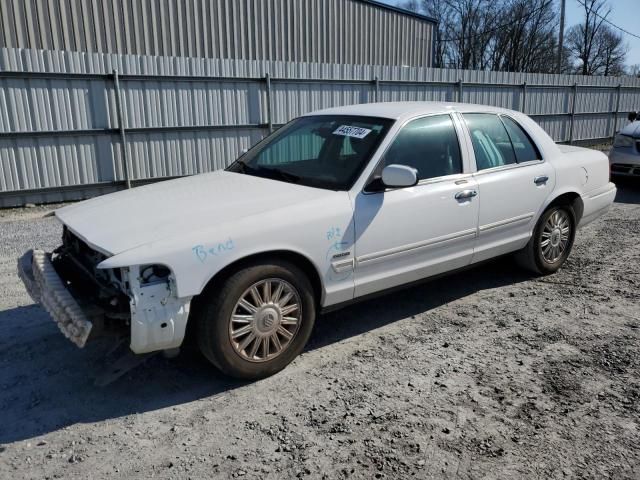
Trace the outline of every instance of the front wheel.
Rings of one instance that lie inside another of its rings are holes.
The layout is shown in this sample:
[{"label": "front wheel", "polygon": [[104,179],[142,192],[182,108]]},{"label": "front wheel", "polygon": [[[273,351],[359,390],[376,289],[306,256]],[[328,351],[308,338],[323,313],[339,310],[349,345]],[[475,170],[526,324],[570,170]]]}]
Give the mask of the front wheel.
[{"label": "front wheel", "polygon": [[566,205],[559,205],[548,208],[542,215],[537,224],[532,237],[527,245],[517,256],[521,264],[536,274],[546,275],[556,272],[563,264],[569,256],[574,242],[576,222],[573,209]]},{"label": "front wheel", "polygon": [[234,273],[220,285],[213,285],[204,292],[204,300],[196,315],[198,343],[203,354],[225,374],[242,379],[258,379],[274,374],[288,365],[303,349],[311,333],[315,318],[315,304],[312,287],[304,272],[294,265],[283,261],[274,261],[247,267]]}]

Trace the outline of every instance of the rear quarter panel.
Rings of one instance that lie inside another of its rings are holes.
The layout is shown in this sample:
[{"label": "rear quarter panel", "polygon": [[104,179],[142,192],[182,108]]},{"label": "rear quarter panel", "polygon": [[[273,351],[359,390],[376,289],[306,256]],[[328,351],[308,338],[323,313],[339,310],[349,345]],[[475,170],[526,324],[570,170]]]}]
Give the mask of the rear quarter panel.
[{"label": "rear quarter panel", "polygon": [[559,177],[563,180],[563,184],[579,186],[581,193],[587,193],[602,187],[609,183],[609,167],[608,158],[604,153],[597,150],[572,146],[559,146],[560,155],[555,158],[554,165]]},{"label": "rear quarter panel", "polygon": [[572,146],[559,146],[559,155],[554,157],[553,164],[556,171],[556,188],[548,200],[545,207],[562,194],[569,193],[576,193],[580,196],[583,209],[580,223],[581,227],[592,220],[595,214],[602,214],[611,204],[615,195],[615,186],[609,182],[609,164],[607,156],[602,152],[591,149]]},{"label": "rear quarter panel", "polygon": [[605,212],[612,202],[615,196],[615,186],[609,182],[609,164],[608,157],[603,153],[596,150],[574,146],[556,144],[534,120],[523,114],[514,111],[512,115],[527,129],[536,143],[546,161],[550,163],[554,170],[555,180],[554,188],[540,209],[536,221],[532,222],[532,229],[534,228],[538,218],[551,203],[560,196],[567,193],[574,193],[579,195],[583,210],[579,226],[583,226]]}]

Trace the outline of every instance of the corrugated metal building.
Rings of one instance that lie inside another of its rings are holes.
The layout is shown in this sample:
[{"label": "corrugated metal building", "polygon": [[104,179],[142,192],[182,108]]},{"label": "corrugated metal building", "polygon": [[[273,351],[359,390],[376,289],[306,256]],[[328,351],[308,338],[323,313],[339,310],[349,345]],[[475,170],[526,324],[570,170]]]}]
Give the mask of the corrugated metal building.
[{"label": "corrugated metal building", "polygon": [[432,67],[435,27],[435,20],[369,0],[54,0],[0,0],[0,47],[176,57],[188,57],[349,64]]}]

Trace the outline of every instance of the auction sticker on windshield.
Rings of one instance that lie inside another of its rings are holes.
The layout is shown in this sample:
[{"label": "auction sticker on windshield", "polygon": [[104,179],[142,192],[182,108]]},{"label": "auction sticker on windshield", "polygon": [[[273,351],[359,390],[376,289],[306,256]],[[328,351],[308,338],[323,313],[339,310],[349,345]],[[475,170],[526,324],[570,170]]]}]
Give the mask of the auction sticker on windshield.
[{"label": "auction sticker on windshield", "polygon": [[332,134],[356,138],[361,139],[366,137],[372,130],[366,128],[344,125],[342,125],[335,130]]}]

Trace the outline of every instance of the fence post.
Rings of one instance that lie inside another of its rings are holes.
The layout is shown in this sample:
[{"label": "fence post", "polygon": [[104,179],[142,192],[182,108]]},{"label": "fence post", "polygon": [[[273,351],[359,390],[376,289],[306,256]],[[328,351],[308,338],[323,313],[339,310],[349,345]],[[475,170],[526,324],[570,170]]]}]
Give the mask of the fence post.
[{"label": "fence post", "polygon": [[574,83],[573,86],[572,104],[571,106],[570,119],[569,142],[570,145],[573,144],[573,137],[574,127],[575,115],[578,87],[577,83]]},{"label": "fence post", "polygon": [[525,80],[522,85],[521,109],[522,113],[526,113],[526,105],[527,87],[527,83]]},{"label": "fence post", "polygon": [[380,82],[378,76],[375,76],[373,81],[374,87],[374,96],[375,102],[379,102],[380,100]]},{"label": "fence post", "polygon": [[621,99],[621,93],[622,85],[618,83],[617,89],[616,87],[617,93],[615,109],[613,113],[613,122],[611,135],[612,139],[615,136],[620,105]]},{"label": "fence post", "polygon": [[462,102],[463,98],[463,81],[464,80],[460,79],[459,80],[457,83],[458,91],[458,95],[457,100],[460,104]]},{"label": "fence post", "polygon": [[124,116],[120,93],[119,78],[117,69],[113,69],[113,77],[115,93],[116,110],[118,125],[121,141],[121,147],[123,162],[123,169],[125,180],[126,189],[131,189],[131,184],[129,163],[129,157],[127,147],[125,126],[123,120]]},{"label": "fence post", "polygon": [[272,109],[272,101],[271,80],[270,73],[266,73],[265,76],[266,87],[267,117],[267,122],[269,134],[273,132]]}]

